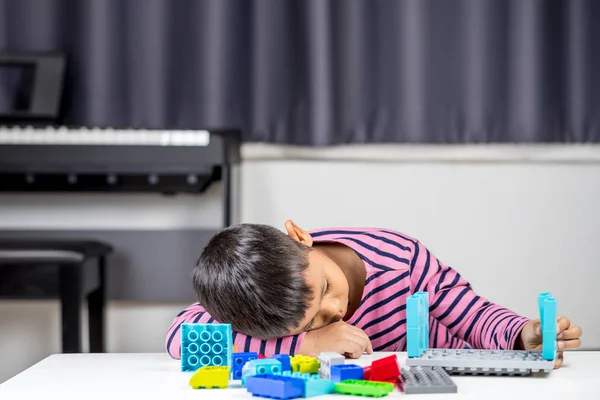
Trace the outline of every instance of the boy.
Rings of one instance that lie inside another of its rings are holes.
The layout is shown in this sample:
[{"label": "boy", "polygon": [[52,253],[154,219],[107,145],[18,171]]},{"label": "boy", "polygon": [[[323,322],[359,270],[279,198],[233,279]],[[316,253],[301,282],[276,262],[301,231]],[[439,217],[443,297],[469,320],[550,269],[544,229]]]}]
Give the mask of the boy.
[{"label": "boy", "polygon": [[[199,301],[180,313],[167,333],[166,346],[171,357],[180,358],[180,324],[185,323],[209,323],[218,321],[232,324],[234,342],[240,351],[254,351],[269,356],[275,353],[301,354],[315,356],[326,351],[334,351],[351,358],[358,358],[366,351],[406,351],[406,298],[417,291],[429,291],[430,311],[430,347],[442,348],[512,349],[541,350],[540,322],[522,317],[477,295],[468,283],[455,271],[442,263],[418,241],[400,233],[384,229],[334,228],[308,232],[288,220],[285,224],[287,235],[273,227],[255,224],[243,224],[227,228],[215,235],[204,249],[193,272],[193,282]],[[574,349],[580,346],[581,327],[570,325],[568,318],[560,317],[557,322],[559,354],[555,367],[562,365],[563,349]]]}]

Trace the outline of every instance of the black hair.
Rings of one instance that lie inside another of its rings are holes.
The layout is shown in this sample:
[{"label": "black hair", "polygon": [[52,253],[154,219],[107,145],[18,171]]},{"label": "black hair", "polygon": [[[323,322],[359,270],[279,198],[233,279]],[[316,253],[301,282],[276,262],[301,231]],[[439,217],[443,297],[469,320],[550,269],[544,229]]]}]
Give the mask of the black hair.
[{"label": "black hair", "polygon": [[213,236],[201,253],[193,273],[193,283],[199,302],[216,321],[231,324],[234,331],[264,340],[287,335],[293,329],[298,328],[313,297],[312,291],[305,280],[304,273],[308,266],[308,257],[309,247],[291,238],[274,227],[258,224],[241,224],[226,228]]}]

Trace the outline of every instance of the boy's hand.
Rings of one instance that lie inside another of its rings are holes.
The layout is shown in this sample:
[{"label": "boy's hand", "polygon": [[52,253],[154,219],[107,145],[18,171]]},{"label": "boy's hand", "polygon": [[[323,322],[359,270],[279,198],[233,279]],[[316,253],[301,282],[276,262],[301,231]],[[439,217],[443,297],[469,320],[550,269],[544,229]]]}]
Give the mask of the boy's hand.
[{"label": "boy's hand", "polygon": [[[557,358],[555,362],[555,368],[559,368],[563,362],[563,351],[566,349],[576,349],[580,347],[581,343],[580,338],[582,334],[582,330],[580,326],[571,325],[570,320],[565,317],[557,317],[557,345],[558,347]],[[536,319],[525,325],[521,332],[520,341],[516,346],[524,350],[542,350],[542,337],[540,319]]]},{"label": "boy's hand", "polygon": [[364,331],[358,328],[341,321],[340,321],[306,333],[299,351],[303,355],[316,357],[322,352],[336,352],[349,358],[358,358],[365,352],[372,355],[373,351],[371,341]]}]

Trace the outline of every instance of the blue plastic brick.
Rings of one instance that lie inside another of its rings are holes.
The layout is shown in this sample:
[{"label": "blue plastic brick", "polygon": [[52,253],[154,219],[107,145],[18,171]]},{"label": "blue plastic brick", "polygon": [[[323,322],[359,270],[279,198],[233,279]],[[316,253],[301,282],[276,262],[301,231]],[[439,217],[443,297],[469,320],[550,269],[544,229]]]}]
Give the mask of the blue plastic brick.
[{"label": "blue plastic brick", "polygon": [[427,292],[417,292],[407,298],[406,308],[407,316],[407,354],[409,358],[418,357],[426,351],[429,345],[429,301]]},{"label": "blue plastic brick", "polygon": [[245,352],[241,353],[233,353],[232,357],[233,361],[232,360],[233,379],[238,380],[242,378],[242,369],[245,364],[249,361],[258,359],[258,353],[254,352]]},{"label": "blue plastic brick", "polygon": [[272,358],[277,360],[281,362],[282,371],[291,371],[291,369],[290,356],[286,354],[274,354]]},{"label": "blue plastic brick", "polygon": [[556,299],[552,297],[549,292],[543,292],[538,297],[538,304],[540,312],[540,316],[542,336],[542,355],[545,360],[554,360],[556,352],[557,318]]},{"label": "blue plastic brick", "polygon": [[258,374],[260,375],[249,376],[247,379],[247,390],[254,396],[285,400],[303,397],[305,384],[303,379],[288,376],[264,374]]},{"label": "blue plastic brick", "polygon": [[322,379],[315,375],[311,375],[305,382],[305,389],[304,398],[314,397],[334,393],[335,391],[335,383],[329,380]]},{"label": "blue plastic brick", "polygon": [[246,386],[248,377],[256,375],[273,374],[277,374],[282,372],[282,366],[280,361],[275,359],[257,359],[255,360],[248,361],[242,372],[242,385]]},{"label": "blue plastic brick", "polygon": [[313,397],[328,394],[335,393],[335,385],[332,381],[320,378],[316,375],[307,373],[294,372],[290,371],[285,371],[280,375],[287,376],[302,379],[305,384],[304,390],[303,397]]},{"label": "blue plastic brick", "polygon": [[420,348],[424,351],[428,349],[429,345],[429,297],[428,292],[417,292],[421,301],[421,309],[423,313],[421,323],[420,344]]},{"label": "blue plastic brick", "polygon": [[277,373],[273,375],[280,375],[284,376],[293,377],[305,380],[307,380],[312,376],[317,376],[309,373],[295,372],[291,371],[284,371],[281,373]]},{"label": "blue plastic brick", "polygon": [[194,372],[204,366],[231,366],[232,350],[233,346],[232,341],[232,332],[230,324],[203,324],[185,323],[181,325],[181,370],[185,372]]},{"label": "blue plastic brick", "polygon": [[331,366],[330,373],[330,380],[334,382],[340,382],[346,380],[364,380],[364,368],[360,366],[353,364],[344,364],[342,365],[335,365]]},{"label": "blue plastic brick", "polygon": [[419,314],[420,302],[419,298],[415,295],[412,295],[407,298],[406,303],[407,339],[407,356],[410,358],[421,356],[420,347],[419,329],[420,321]]}]

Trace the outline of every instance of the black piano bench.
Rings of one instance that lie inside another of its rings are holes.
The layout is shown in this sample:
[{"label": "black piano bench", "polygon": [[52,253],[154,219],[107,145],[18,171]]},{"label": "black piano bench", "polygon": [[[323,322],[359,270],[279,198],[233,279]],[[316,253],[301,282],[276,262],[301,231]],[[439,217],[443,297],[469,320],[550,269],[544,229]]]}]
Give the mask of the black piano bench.
[{"label": "black piano bench", "polygon": [[105,314],[106,292],[106,258],[112,251],[112,247],[105,243],[87,240],[21,239],[0,239],[0,266],[25,267],[56,266],[58,293],[61,305],[62,347],[63,353],[82,353],[82,340],[81,336],[82,328],[81,307],[84,297],[87,301],[89,324],[89,346],[92,353],[105,353]]}]

